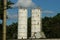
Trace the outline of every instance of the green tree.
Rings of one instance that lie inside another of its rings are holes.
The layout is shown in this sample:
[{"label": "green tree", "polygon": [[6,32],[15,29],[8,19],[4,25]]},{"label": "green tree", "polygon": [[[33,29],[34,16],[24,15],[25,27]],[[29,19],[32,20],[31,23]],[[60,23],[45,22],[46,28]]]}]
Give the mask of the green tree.
[{"label": "green tree", "polygon": [[[3,20],[3,9],[4,11],[3,7],[4,9],[3,1],[4,0],[0,0],[0,19]],[[7,9],[11,9],[12,7],[8,5],[15,4],[10,1],[7,2],[7,3],[7,7],[6,5]],[[8,18],[8,17],[7,16],[7,18]]]},{"label": "green tree", "polygon": [[17,39],[17,35],[18,23],[13,23],[6,28],[8,28],[7,31],[7,39]]},{"label": "green tree", "polygon": [[56,13],[58,14],[52,17],[46,17],[42,19],[42,27],[44,28],[42,28],[47,38],[60,38],[60,13]]}]

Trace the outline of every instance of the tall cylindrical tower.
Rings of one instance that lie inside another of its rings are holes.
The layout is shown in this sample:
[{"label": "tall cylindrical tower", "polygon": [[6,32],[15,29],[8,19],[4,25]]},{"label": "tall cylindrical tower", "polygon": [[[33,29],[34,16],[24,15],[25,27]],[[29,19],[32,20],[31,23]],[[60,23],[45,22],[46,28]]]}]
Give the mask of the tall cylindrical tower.
[{"label": "tall cylindrical tower", "polygon": [[25,8],[19,8],[18,15],[18,39],[27,39],[27,9]]},{"label": "tall cylindrical tower", "polygon": [[40,8],[34,8],[33,10],[32,8],[32,12],[31,25],[31,37],[34,38],[41,38],[40,31],[41,33],[41,12]]}]

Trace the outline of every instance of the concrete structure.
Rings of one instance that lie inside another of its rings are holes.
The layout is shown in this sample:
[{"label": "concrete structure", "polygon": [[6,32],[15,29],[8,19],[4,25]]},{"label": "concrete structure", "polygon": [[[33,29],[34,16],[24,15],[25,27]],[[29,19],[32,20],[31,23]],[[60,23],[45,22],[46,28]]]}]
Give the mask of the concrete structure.
[{"label": "concrete structure", "polygon": [[34,8],[36,9],[32,9],[32,15],[31,22],[32,20],[31,25],[31,37],[34,38],[41,38],[42,37],[40,33],[41,33],[41,10],[38,8]]},{"label": "concrete structure", "polygon": [[28,12],[26,8],[20,8],[18,12],[18,18],[19,16],[18,21],[18,39],[27,39],[27,12]]},{"label": "concrete structure", "polygon": [[[34,38],[45,38],[45,36],[43,32],[40,30],[42,29],[41,26],[42,28],[41,21],[41,12],[40,8],[35,8],[31,10],[31,15],[32,13],[31,18],[31,29],[29,30],[31,30],[31,34],[27,32],[30,32],[30,31],[26,30],[30,28],[30,27],[27,27],[28,23],[27,25],[27,20],[28,16],[27,18],[28,10],[25,8],[20,8],[18,12],[18,18],[19,16],[18,21],[18,39],[26,39],[31,37]],[[29,35],[29,36],[28,37],[28,35]]]}]

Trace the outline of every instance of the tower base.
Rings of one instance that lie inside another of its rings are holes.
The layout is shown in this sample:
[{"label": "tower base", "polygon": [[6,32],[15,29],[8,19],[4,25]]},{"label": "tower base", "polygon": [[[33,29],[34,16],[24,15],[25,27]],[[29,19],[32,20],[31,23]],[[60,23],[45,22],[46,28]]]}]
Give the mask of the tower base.
[{"label": "tower base", "polygon": [[45,32],[41,32],[37,33],[30,37],[33,38],[38,38],[36,39],[42,38],[46,38],[45,34],[43,33]]}]

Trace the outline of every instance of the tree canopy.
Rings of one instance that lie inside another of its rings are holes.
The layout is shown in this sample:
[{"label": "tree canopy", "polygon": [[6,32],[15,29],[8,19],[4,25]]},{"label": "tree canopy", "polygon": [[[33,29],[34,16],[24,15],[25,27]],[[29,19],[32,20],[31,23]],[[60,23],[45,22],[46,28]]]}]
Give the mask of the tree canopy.
[{"label": "tree canopy", "polygon": [[[3,20],[3,10],[6,10],[2,8],[4,8],[4,6],[3,2],[4,4],[3,0],[0,0],[0,19]],[[7,1],[7,6],[6,4],[7,9],[12,8],[11,6],[8,5],[15,4],[10,1]]]},{"label": "tree canopy", "polygon": [[60,38],[60,14],[59,12],[56,16],[52,17],[46,17],[42,19],[42,26],[43,28],[42,29],[44,32],[47,38]]}]

